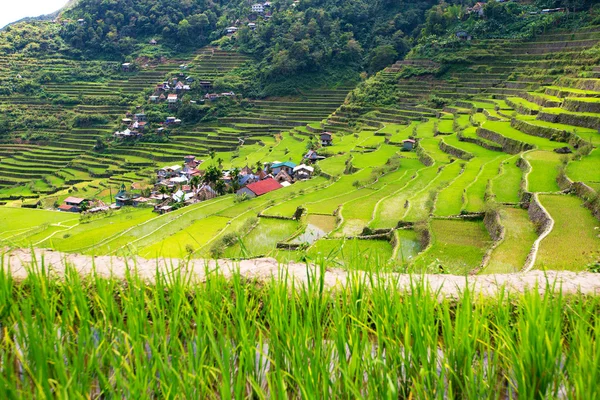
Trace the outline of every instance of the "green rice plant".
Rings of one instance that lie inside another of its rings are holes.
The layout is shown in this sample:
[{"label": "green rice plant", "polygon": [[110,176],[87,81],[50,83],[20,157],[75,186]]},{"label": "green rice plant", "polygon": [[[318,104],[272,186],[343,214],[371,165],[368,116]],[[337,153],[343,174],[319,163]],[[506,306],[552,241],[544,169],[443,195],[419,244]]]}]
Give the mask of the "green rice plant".
[{"label": "green rice plant", "polygon": [[283,267],[273,277],[257,281],[234,272],[228,279],[217,270],[192,271],[184,261],[157,270],[150,281],[138,274],[132,262],[119,278],[99,274],[81,275],[67,264],[59,277],[41,258],[27,268],[28,275],[15,280],[4,263],[0,263],[0,356],[2,360],[0,391],[1,398],[85,398],[89,397],[202,398],[479,398],[486,399],[519,398],[533,399],[563,396],[588,399],[597,397],[600,360],[600,349],[597,343],[600,303],[597,297],[563,294],[553,281],[520,293],[502,291],[484,297],[466,288],[457,298],[444,298],[415,275],[406,290],[397,290],[401,277],[381,274],[377,258],[361,259],[370,272],[360,274],[350,271],[335,288],[326,285],[326,270],[333,264],[324,259],[306,267],[307,280],[295,280]]}]

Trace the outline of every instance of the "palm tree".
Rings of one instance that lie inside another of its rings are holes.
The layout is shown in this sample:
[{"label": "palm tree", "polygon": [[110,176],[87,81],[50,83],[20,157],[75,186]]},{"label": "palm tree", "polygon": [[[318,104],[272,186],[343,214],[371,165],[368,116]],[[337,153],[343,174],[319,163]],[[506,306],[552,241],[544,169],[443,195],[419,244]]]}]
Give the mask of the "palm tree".
[{"label": "palm tree", "polygon": [[197,176],[193,176],[190,181],[190,186],[191,184],[192,189],[196,189],[199,188],[200,181],[200,177],[196,175]]},{"label": "palm tree", "polygon": [[218,179],[215,184],[215,191],[221,195],[225,193],[226,187],[225,183],[222,179]]},{"label": "palm tree", "polygon": [[161,185],[160,189],[159,187],[159,192],[163,195],[163,199],[169,192],[169,190],[167,186],[163,185]]},{"label": "palm tree", "polygon": [[222,178],[222,171],[218,168],[214,166],[210,166],[206,169],[204,177],[204,182],[208,184],[213,183],[215,183]]}]

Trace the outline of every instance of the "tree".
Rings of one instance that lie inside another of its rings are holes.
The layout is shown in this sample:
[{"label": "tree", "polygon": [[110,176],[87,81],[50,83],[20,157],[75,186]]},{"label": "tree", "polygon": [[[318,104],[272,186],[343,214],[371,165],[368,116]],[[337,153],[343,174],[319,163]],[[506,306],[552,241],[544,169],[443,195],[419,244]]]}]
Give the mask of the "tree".
[{"label": "tree", "polygon": [[224,181],[222,179],[218,179],[215,183],[215,191],[219,194],[224,194],[226,190],[226,186]]},{"label": "tree", "polygon": [[200,177],[196,175],[197,176],[193,176],[190,181],[190,184],[193,189],[195,189],[199,188],[200,182],[201,182],[201,178]]},{"label": "tree", "polygon": [[235,167],[231,172],[232,183],[232,187],[235,192],[240,186],[239,182],[240,174],[241,170],[237,167]]},{"label": "tree", "polygon": [[369,63],[369,68],[371,72],[375,72],[380,70],[391,64],[397,60],[398,54],[392,45],[380,45],[373,50]]},{"label": "tree", "polygon": [[219,180],[220,180],[222,176],[222,172],[218,167],[210,165],[206,170],[204,176],[204,182],[208,184],[214,184]]}]

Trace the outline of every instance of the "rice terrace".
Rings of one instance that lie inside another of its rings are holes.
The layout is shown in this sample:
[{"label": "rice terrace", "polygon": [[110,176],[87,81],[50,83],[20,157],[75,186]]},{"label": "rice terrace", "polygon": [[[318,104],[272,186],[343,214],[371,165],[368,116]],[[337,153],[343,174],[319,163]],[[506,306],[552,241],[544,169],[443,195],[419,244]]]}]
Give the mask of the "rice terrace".
[{"label": "rice terrace", "polygon": [[10,24],[0,30],[0,398],[378,398],[600,399],[600,102],[600,5],[588,0],[456,1],[276,0],[256,3],[239,0],[72,0],[56,13]]}]

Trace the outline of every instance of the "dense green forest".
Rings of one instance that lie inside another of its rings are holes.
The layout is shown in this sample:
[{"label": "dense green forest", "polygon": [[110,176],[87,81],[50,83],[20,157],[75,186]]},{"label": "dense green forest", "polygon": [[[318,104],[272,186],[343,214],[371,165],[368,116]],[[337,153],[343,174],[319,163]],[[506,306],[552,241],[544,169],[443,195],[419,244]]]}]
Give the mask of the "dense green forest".
[{"label": "dense green forest", "polygon": [[[475,0],[366,1],[326,0],[275,0],[261,13],[252,12],[251,3],[245,0],[81,0],[60,14],[55,24],[22,24],[6,28],[0,35],[0,50],[6,53],[20,52],[32,56],[61,53],[70,58],[133,61],[138,57],[176,57],[212,43],[251,56],[256,62],[227,77],[233,88],[255,97],[284,92],[292,86],[301,87],[307,82],[317,80],[331,82],[357,79],[359,72],[373,73],[406,56],[455,61],[465,55],[455,52],[466,44],[455,34],[465,32],[477,39],[505,37],[523,39],[543,32],[558,21],[569,18],[569,13],[547,14],[538,12],[545,7],[565,7],[568,11],[589,9],[593,18],[597,9],[590,0],[540,0],[532,2],[487,2],[482,13],[470,12]],[[3,91],[31,92],[37,86],[27,81]],[[98,78],[107,72],[101,71],[75,71],[84,81],[86,74]],[[36,82],[52,81],[53,76],[36,76]],[[227,29],[230,25],[238,28],[236,35],[227,35]],[[468,57],[486,56],[482,54],[468,53]],[[154,40],[159,46],[149,46]],[[241,73],[246,79],[238,79]]]},{"label": "dense green forest", "polygon": [[[120,60],[136,51],[136,45],[155,39],[175,53],[197,48],[224,37],[226,28],[237,23],[240,29],[235,38],[225,37],[224,44],[229,41],[242,51],[256,56],[269,66],[273,75],[290,75],[302,71],[315,71],[333,65],[353,66],[372,71],[380,69],[396,58],[404,56],[415,42],[443,36],[455,28],[468,29],[479,36],[522,35],[531,31],[531,21],[516,20],[526,12],[547,7],[566,7],[570,9],[583,9],[592,5],[593,1],[577,0],[541,0],[525,5],[515,2],[488,2],[485,8],[485,18],[465,12],[475,2],[462,0],[378,1],[304,0],[295,4],[290,0],[274,1],[266,12],[271,18],[264,20],[251,11],[250,3],[245,0],[82,0],[59,16],[60,28],[47,32],[18,30],[18,34],[10,34],[12,28],[5,29],[11,49],[4,45],[3,50],[41,52],[60,50],[69,51],[74,55]],[[255,31],[246,26],[247,21],[257,21]]]}]

